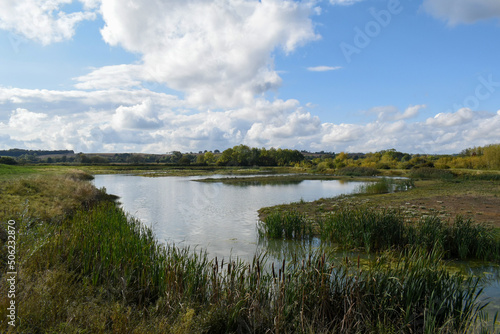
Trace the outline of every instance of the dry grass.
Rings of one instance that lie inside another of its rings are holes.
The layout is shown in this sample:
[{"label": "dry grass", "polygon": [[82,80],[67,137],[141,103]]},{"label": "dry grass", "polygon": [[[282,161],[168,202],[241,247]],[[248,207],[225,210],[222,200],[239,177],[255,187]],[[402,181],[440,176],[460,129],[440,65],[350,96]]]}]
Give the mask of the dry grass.
[{"label": "dry grass", "polygon": [[80,182],[94,178],[91,175],[79,170],[70,170],[62,174],[50,174],[42,175],[36,174],[0,180],[0,221],[25,217],[38,221],[51,222],[60,221],[82,205],[88,206],[96,202],[105,195],[103,191],[96,189],[90,182]]}]

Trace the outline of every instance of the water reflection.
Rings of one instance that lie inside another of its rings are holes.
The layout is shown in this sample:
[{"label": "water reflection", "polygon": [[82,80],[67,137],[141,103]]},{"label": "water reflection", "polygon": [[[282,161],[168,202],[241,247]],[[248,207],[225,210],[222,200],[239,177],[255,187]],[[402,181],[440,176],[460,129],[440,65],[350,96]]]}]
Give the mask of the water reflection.
[{"label": "water reflection", "polygon": [[360,182],[347,182],[335,180],[304,180],[280,183],[270,179],[265,182],[243,178],[250,183],[236,186],[232,183],[227,184],[219,182],[192,182],[207,177],[168,177],[150,178],[126,175],[97,175],[94,182],[97,187],[105,187],[109,193],[120,196],[120,201],[125,211],[138,218],[145,224],[152,227],[159,240],[166,243],[173,243],[179,246],[188,246],[206,249],[210,257],[239,257],[245,260],[251,260],[256,252],[260,249],[256,226],[258,221],[258,210],[262,207],[301,201],[310,201],[354,192]]},{"label": "water reflection", "polygon": [[[202,177],[168,177],[152,178],[124,175],[96,175],[94,182],[97,187],[105,187],[108,193],[119,196],[123,208],[148,226],[152,227],[158,239],[163,242],[207,251],[209,256],[228,259],[237,257],[250,262],[256,254],[267,252],[269,256],[268,265],[273,262],[280,263],[282,259],[294,255],[299,256],[309,254],[320,245],[319,239],[314,239],[300,242],[281,240],[268,240],[259,238],[257,231],[258,209],[267,206],[300,201],[310,201],[354,192],[361,183],[332,180],[304,180],[281,183],[269,180],[269,183],[255,182],[251,180],[247,183],[236,186],[234,184],[194,182]],[[482,298],[488,298],[491,303],[487,308],[490,315],[500,310],[500,270],[498,266],[467,262],[463,263],[450,263],[451,270],[457,270],[486,278]],[[350,257],[354,260],[360,254],[354,253],[338,254],[340,258]],[[362,256],[362,261],[367,261],[370,257]]]}]

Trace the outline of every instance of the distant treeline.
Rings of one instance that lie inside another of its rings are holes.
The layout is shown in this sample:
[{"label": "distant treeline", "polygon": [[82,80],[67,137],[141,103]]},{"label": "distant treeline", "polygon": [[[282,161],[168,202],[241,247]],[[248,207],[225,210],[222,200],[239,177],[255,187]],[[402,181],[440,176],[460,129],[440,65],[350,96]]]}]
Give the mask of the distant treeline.
[{"label": "distant treeline", "polygon": [[391,149],[370,153],[322,152],[311,152],[277,148],[254,148],[244,145],[238,145],[220,152],[219,150],[184,153],[178,151],[174,151],[163,154],[121,153],[111,154],[84,154],[66,150],[62,151],[36,151],[15,149],[6,151],[0,151],[0,163],[9,164],[44,163],[83,164],[154,164],[212,166],[288,166],[299,167],[318,172],[331,172],[346,168],[363,168],[372,170],[389,169],[433,168],[440,169],[458,168],[473,169],[485,169],[500,170],[500,144],[494,144],[481,147],[467,148],[456,154],[448,155],[413,154],[401,152]]},{"label": "distant treeline", "polygon": [[23,155],[33,155],[37,156],[52,155],[71,155],[75,154],[73,150],[31,150],[21,149],[13,148],[15,149],[4,150],[0,150],[0,156],[17,157],[19,157]]}]

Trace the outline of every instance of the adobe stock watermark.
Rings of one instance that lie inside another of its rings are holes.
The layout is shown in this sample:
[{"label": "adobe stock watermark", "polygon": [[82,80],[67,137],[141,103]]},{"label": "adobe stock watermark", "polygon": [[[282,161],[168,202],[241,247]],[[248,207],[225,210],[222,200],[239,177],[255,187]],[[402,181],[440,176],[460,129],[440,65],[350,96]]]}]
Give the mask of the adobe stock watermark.
[{"label": "adobe stock watermark", "polygon": [[16,325],[17,314],[16,303],[16,296],[17,274],[17,263],[16,265],[17,257],[16,258],[17,252],[16,246],[17,244],[16,235],[16,222],[13,220],[9,220],[7,224],[7,233],[8,237],[7,246],[7,271],[4,276],[7,282],[7,296],[9,300],[7,310],[7,322],[9,326],[15,327]]},{"label": "adobe stock watermark", "polygon": [[480,106],[481,101],[485,101],[489,99],[500,87],[500,81],[494,81],[492,73],[491,75],[490,73],[486,79],[484,76],[480,76],[476,79],[480,82],[479,83],[474,90],[474,94],[469,95],[465,97],[461,104],[457,103],[453,104],[452,109],[447,111],[454,112],[463,108],[467,108],[471,110],[477,110]]},{"label": "adobe stock watermark", "polygon": [[19,35],[13,33],[9,33],[8,38],[8,39],[15,54],[19,54],[20,52],[20,48],[22,44],[27,44],[28,42],[29,41],[25,38]]},{"label": "adobe stock watermark", "polygon": [[363,29],[357,26],[354,29],[355,35],[354,35],[352,44],[344,42],[340,43],[339,46],[347,62],[350,63],[354,54],[360,54],[362,50],[368,47],[374,38],[376,38],[382,31],[385,28],[392,22],[393,17],[400,14],[404,9],[399,0],[388,0],[386,9],[377,10],[373,8],[369,9],[370,14],[373,18],[373,20],[368,21],[365,25]]}]

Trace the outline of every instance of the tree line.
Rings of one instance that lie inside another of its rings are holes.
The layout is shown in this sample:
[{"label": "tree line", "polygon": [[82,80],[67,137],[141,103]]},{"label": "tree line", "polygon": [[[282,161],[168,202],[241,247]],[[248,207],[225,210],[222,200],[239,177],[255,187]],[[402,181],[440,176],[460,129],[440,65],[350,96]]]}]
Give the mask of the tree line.
[{"label": "tree line", "polygon": [[[287,166],[300,167],[319,172],[327,172],[347,167],[364,167],[376,169],[408,169],[426,167],[442,169],[455,168],[478,169],[500,169],[500,143],[464,149],[460,153],[451,155],[410,154],[391,149],[368,153],[328,152],[323,151],[314,153],[289,149],[275,148],[253,148],[246,145],[238,145],[220,152],[219,150],[209,151],[200,151],[196,153],[183,153],[179,151],[174,151],[164,154],[145,154],[127,153],[105,154],[88,154],[80,153],[76,154],[72,151],[42,151],[12,150],[0,152],[9,152],[13,155],[0,157],[0,163],[6,164],[47,163],[74,164],[107,164],[111,163],[126,164],[150,164],[216,166]],[[51,152],[50,156],[43,157],[42,153]],[[18,155],[21,151],[25,154]]]}]

